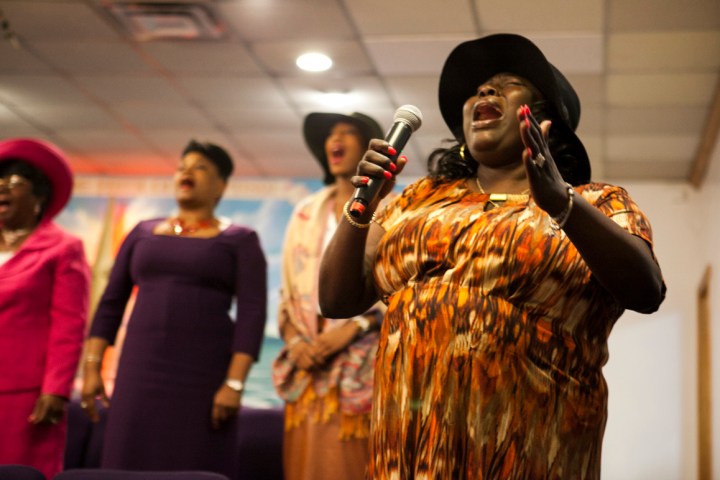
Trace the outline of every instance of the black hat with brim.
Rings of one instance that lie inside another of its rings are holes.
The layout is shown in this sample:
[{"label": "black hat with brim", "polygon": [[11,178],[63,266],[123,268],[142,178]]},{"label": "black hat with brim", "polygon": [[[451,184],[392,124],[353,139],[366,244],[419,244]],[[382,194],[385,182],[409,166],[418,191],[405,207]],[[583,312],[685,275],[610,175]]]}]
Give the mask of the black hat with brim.
[{"label": "black hat with brim", "polygon": [[477,92],[479,86],[494,75],[501,73],[512,73],[526,78],[540,91],[552,107],[553,129],[558,128],[562,129],[564,138],[572,144],[573,154],[577,161],[575,168],[575,177],[580,184],[590,182],[591,168],[588,156],[583,144],[575,133],[580,117],[580,101],[572,86],[562,73],[550,63],[536,45],[526,38],[515,34],[496,34],[462,43],[453,49],[444,64],[439,83],[439,103],[442,116],[455,138],[461,141],[464,137],[463,130],[463,106],[466,100]]},{"label": "black hat with brim", "polygon": [[355,112],[348,115],[336,113],[327,113],[315,112],[307,115],[304,121],[303,132],[306,144],[323,169],[324,175],[324,184],[330,184],[334,182],[334,177],[330,171],[328,161],[325,150],[325,142],[333,126],[338,123],[345,122],[356,126],[364,137],[369,140],[375,138],[383,138],[383,132],[378,123],[372,118],[361,113]]}]

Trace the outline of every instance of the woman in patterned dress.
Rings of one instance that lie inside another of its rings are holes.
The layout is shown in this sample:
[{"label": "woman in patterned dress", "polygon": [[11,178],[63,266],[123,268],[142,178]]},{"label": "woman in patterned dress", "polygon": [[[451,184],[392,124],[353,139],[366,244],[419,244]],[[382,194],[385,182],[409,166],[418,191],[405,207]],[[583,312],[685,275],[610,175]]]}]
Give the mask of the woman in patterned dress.
[{"label": "woman in patterned dress", "polygon": [[[378,347],[372,420],[370,475],[372,479],[600,478],[601,448],[607,412],[607,388],[601,369],[608,359],[607,340],[613,324],[626,308],[645,313],[656,311],[665,296],[665,284],[652,250],[651,225],[623,187],[590,182],[590,165],[584,147],[574,132],[579,120],[580,103],[571,85],[532,42],[518,35],[498,34],[462,43],[450,53],[440,76],[439,97],[441,113],[458,143],[431,154],[428,175],[412,183],[377,216],[369,229],[357,227],[371,222],[373,207],[360,218],[341,221],[321,265],[320,302],[324,315],[348,317],[380,298],[388,305]],[[363,186],[364,177],[382,178],[385,170],[398,175],[406,161],[390,167],[387,141],[374,139],[352,182]],[[394,186],[391,179],[377,195],[381,199]]]}]

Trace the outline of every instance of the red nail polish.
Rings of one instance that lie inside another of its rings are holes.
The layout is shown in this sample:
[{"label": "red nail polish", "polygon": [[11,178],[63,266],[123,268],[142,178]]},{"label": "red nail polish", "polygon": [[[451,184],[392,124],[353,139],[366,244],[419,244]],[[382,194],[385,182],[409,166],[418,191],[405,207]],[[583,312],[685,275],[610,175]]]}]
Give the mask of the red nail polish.
[{"label": "red nail polish", "polygon": [[406,155],[401,155],[400,159],[405,160],[403,161],[408,161],[408,157],[404,156]]},{"label": "red nail polish", "polygon": [[389,146],[387,150],[390,155],[393,156],[397,154],[397,152],[395,148],[391,146]]},{"label": "red nail polish", "polygon": [[395,164],[394,163],[390,163],[389,167],[390,171],[394,172],[396,169],[397,168]]},{"label": "red nail polish", "polygon": [[388,171],[384,171],[384,174],[385,178],[389,180],[390,179],[393,177],[392,173]]},{"label": "red nail polish", "polygon": [[533,156],[532,151],[530,147],[527,148],[527,153],[529,158],[533,158]]},{"label": "red nail polish", "polygon": [[527,128],[529,129],[530,127],[530,123],[528,118],[526,116],[525,118],[525,123]]},{"label": "red nail polish", "polygon": [[362,176],[361,181],[364,184],[368,184],[369,182],[369,178],[367,177],[363,177]]}]

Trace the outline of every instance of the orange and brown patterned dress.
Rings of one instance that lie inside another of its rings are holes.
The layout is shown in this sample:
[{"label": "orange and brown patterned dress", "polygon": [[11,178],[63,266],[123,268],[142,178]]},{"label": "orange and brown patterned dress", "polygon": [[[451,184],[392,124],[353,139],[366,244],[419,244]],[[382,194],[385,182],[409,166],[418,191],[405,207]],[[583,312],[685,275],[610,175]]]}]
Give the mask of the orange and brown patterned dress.
[{"label": "orange and brown patterned dress", "polygon": [[[382,328],[376,368],[372,425],[370,479],[594,479],[600,477],[600,456],[607,411],[607,388],[601,369],[608,359],[607,338],[623,308],[599,284],[562,230],[551,229],[551,219],[526,195],[509,195],[506,201],[490,203],[488,195],[469,191],[464,180],[436,183],[424,178],[406,188],[376,219],[387,232],[379,246],[374,278],[389,307]],[[575,191],[621,226],[651,244],[651,228],[645,216],[622,188],[604,184],[587,184]]]}]

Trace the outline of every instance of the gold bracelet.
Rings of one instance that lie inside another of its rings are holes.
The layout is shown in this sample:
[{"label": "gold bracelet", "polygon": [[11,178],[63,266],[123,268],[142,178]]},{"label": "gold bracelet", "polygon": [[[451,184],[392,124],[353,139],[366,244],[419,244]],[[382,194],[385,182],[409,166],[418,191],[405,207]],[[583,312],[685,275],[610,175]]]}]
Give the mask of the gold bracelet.
[{"label": "gold bracelet", "polygon": [[99,363],[103,360],[102,359],[100,356],[91,354],[87,354],[89,355],[86,355],[85,360],[86,363]]},{"label": "gold bracelet", "polygon": [[376,212],[373,213],[370,221],[365,224],[356,222],[349,213],[348,208],[352,201],[347,201],[343,209],[343,214],[348,223],[352,226],[356,228],[363,229],[367,229],[370,225],[375,219]]},{"label": "gold bracelet", "polygon": [[568,195],[568,202],[565,209],[558,215],[552,218],[551,228],[555,230],[559,230],[563,228],[567,221],[569,217],[573,207],[574,203],[574,198],[575,192],[572,186],[568,183],[566,183]]}]

